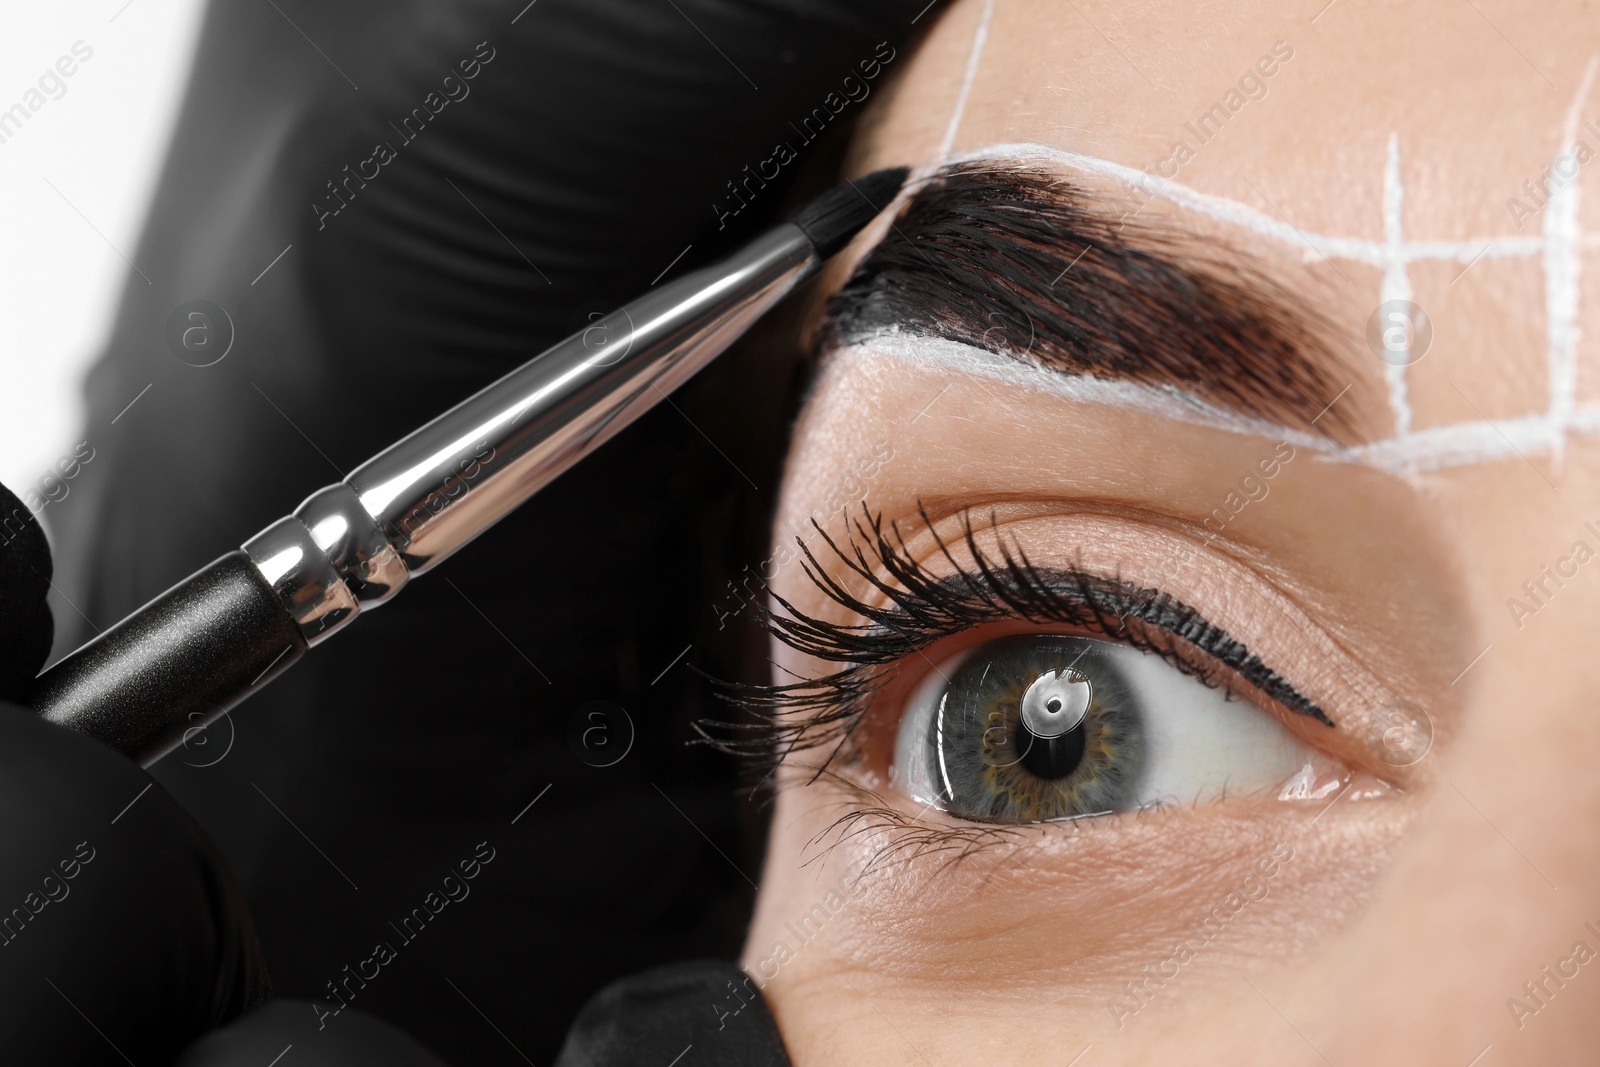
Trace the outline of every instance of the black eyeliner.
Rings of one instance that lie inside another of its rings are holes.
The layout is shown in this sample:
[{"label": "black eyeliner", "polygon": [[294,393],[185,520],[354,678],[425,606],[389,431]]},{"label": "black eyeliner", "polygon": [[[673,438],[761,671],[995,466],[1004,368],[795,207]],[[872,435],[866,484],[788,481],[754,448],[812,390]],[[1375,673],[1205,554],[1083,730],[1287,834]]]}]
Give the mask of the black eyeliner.
[{"label": "black eyeliner", "polygon": [[[822,677],[772,685],[722,684],[723,698],[756,717],[757,723],[702,722],[701,733],[723,750],[778,759],[789,753],[838,742],[834,756],[865,714],[872,694],[892,677],[892,666],[941,639],[993,622],[1014,621],[1071,626],[1158,656],[1184,674],[1216,688],[1209,672],[1178,651],[1180,643],[1197,649],[1288,710],[1335,728],[1328,715],[1224,630],[1208,622],[1198,611],[1166,593],[1079,571],[1038,567],[1002,541],[999,561],[988,560],[977,544],[970,514],[964,523],[963,542],[974,562],[973,568],[938,577],[910,556],[898,528],[863,508],[863,518],[851,520],[846,547],[813,522],[829,552],[888,602],[869,605],[831,577],[804,541],[799,543],[806,575],[828,598],[864,621],[842,625],[811,616],[773,593],[779,611],[762,610],[762,622],[769,633],[801,653],[848,667]],[[946,542],[934,535],[942,554],[955,565]]]}]

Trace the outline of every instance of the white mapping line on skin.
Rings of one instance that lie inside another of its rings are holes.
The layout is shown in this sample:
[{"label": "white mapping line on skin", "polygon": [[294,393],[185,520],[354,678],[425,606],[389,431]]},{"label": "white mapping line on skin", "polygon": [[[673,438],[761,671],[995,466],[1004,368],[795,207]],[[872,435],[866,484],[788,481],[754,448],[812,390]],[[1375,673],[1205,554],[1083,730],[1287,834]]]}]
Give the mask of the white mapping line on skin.
[{"label": "white mapping line on skin", "polygon": [[958,129],[963,116],[970,92],[975,80],[986,45],[989,30],[995,9],[996,0],[985,0],[975,31],[962,81],[942,141],[937,158],[942,161],[949,158]]},{"label": "white mapping line on skin", "polygon": [[[1545,238],[1516,235],[1453,241],[1409,242],[1393,247],[1386,241],[1326,235],[1299,229],[1241,203],[1208,194],[1129,166],[1036,143],[1026,142],[986,146],[953,158],[950,163],[976,162],[1014,163],[1043,162],[1113,178],[1148,195],[1160,197],[1189,210],[1270,237],[1301,249],[1306,260],[1337,258],[1386,267],[1396,255],[1407,263],[1422,260],[1445,260],[1466,263],[1479,256],[1486,258],[1514,258],[1534,256],[1544,250]],[[1313,254],[1302,250],[1307,242],[1317,251]]]},{"label": "white mapping line on skin", "polygon": [[[1364,445],[1341,446],[1323,437],[1220,409],[1176,389],[1062,373],[1022,361],[1022,356],[997,353],[946,338],[928,337],[891,330],[829,351],[828,360],[863,361],[889,359],[951,374],[979,378],[1074,401],[1151,414],[1187,424],[1290,443],[1327,461],[1362,465],[1398,474],[1422,473],[1498,460],[1524,458],[1531,453],[1548,451],[1558,446],[1563,433],[1546,414],[1492,423],[1482,422],[1435,427]],[[1600,434],[1600,406],[1577,411],[1567,430],[1585,434]]]},{"label": "white mapping line on skin", "polygon": [[[1600,247],[1600,234],[1583,233],[1578,220],[1578,183],[1555,188],[1545,208],[1541,237],[1513,235],[1457,241],[1405,241],[1401,223],[1404,187],[1400,183],[1398,138],[1391,135],[1386,163],[1383,206],[1385,236],[1383,242],[1304,231],[1242,203],[1209,194],[1120,163],[1031,142],[987,145],[946,161],[950,164],[984,161],[998,166],[1040,163],[1111,178],[1146,195],[1290,245],[1308,262],[1337,257],[1383,268],[1383,299],[1410,297],[1407,265],[1421,260],[1450,261],[1472,265],[1478,258],[1541,258],[1544,266],[1549,410],[1503,421],[1466,422],[1413,431],[1405,379],[1391,367],[1387,376],[1397,429],[1395,437],[1365,445],[1329,450],[1326,441],[1307,445],[1330,459],[1356,462],[1399,473],[1420,473],[1548,452],[1559,466],[1568,433],[1600,434],[1600,406],[1575,407],[1582,249]],[[1577,93],[1566,112],[1559,154],[1577,139],[1582,103],[1593,89],[1600,56],[1591,56]],[[913,179],[928,179],[942,168],[937,162],[917,169]],[[1237,420],[1203,405],[1208,426],[1215,415]],[[1146,389],[1136,405],[1153,409]],[[1166,415],[1171,402],[1173,391],[1159,407]],[[1106,403],[1129,402],[1107,392]],[[1183,408],[1190,422],[1196,408]]]},{"label": "white mapping line on skin", "polygon": [[[1402,220],[1403,190],[1400,174],[1400,154],[1398,133],[1391,131],[1388,142],[1383,185],[1383,209],[1385,237],[1390,257],[1385,268],[1380,290],[1380,301],[1411,300],[1412,289],[1407,272],[1405,259],[1401,252],[1404,247]],[[1386,363],[1385,369],[1396,436],[1404,437],[1411,431],[1412,415],[1407,393],[1406,366]]]},{"label": "white mapping line on skin", "polygon": [[[1414,432],[1403,438],[1395,437],[1339,450],[1336,459],[1363,464],[1396,473],[1422,473],[1501,460],[1515,460],[1560,448],[1564,434],[1545,412],[1538,414],[1492,422],[1471,422],[1443,425]],[[1600,409],[1589,408],[1568,427],[1572,430],[1589,434],[1600,432]]]},{"label": "white mapping line on skin", "polygon": [[[1576,321],[1580,293],[1579,282],[1580,267],[1578,209],[1580,184],[1575,174],[1572,181],[1557,185],[1552,191],[1543,217],[1545,291],[1550,418],[1560,429],[1572,422],[1576,385],[1576,354],[1579,331]],[[1561,143],[1556,146],[1557,157],[1551,168],[1558,166],[1562,153],[1570,151],[1578,136],[1581,106],[1593,87],[1600,56],[1590,56],[1579,87],[1565,114]],[[1557,441],[1553,456],[1559,467],[1564,441]]]},{"label": "white mapping line on skin", "polygon": [[1183,422],[1236,433],[1287,441],[1296,446],[1323,453],[1339,453],[1340,447],[1325,438],[1223,410],[1175,389],[1083,375],[1066,374],[1023,361],[1020,355],[1001,354],[947,338],[928,337],[891,330],[830,351],[828,360],[863,361],[886,358],[954,374],[981,378],[1031,391],[1120,409],[1140,411]]}]

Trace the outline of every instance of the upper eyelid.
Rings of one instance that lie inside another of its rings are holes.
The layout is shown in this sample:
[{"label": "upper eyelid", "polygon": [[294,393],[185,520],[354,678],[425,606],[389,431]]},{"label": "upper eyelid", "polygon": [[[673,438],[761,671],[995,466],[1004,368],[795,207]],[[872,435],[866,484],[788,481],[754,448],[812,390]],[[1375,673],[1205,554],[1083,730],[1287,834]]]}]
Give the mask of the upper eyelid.
[{"label": "upper eyelid", "polygon": [[[793,557],[793,534],[810,516],[839,531],[839,492],[823,497],[825,474],[859,452],[860,434],[891,433],[901,458],[859,490],[901,521],[916,554],[935,551],[914,518],[923,503],[954,544],[960,513],[998,515],[996,527],[1050,561],[1119,576],[1184,598],[1289,673],[1303,693],[1332,710],[1352,729],[1401,701],[1451,719],[1467,688],[1448,685],[1488,640],[1467,607],[1466,562],[1428,501],[1429,488],[1349,464],[1298,460],[1294,476],[1273,487],[1273,503],[1215,533],[1202,524],[1276,438],[1251,439],[1176,426],[1147,428],[1142,412],[1128,417],[1133,457],[1119,455],[1066,405],[972,383],[939,367],[844,362],[831,365],[797,439],[775,549]],[[830,620],[845,617],[797,581],[791,564],[788,577],[772,574],[773,587]],[[1155,470],[1168,449],[1174,459],[1161,491],[1151,493],[1129,463]],[[971,422],[919,417],[933,399],[937,412],[971,417]],[[1392,523],[1409,532],[1399,539],[1382,532]],[[807,540],[826,553],[807,525]]]},{"label": "upper eyelid", "polygon": [[[1198,524],[1195,517],[1125,503],[1073,497],[1064,501],[1074,515],[1102,523],[1132,523],[1146,540],[1162,539],[1155,557],[1165,561],[1182,558],[1183,564],[1173,571],[1163,564],[1149,568],[1145,581],[1153,590],[1170,587],[1176,574],[1185,576],[1184,584],[1196,587],[1212,582],[1233,583],[1239,573],[1259,588],[1258,603],[1273,610],[1276,629],[1295,635],[1286,642],[1271,637],[1256,624],[1245,622],[1241,628],[1258,634],[1278,659],[1287,658],[1283,644],[1295,646],[1297,655],[1314,661],[1315,670],[1300,669],[1301,681],[1311,681],[1307,693],[1320,693],[1342,707],[1353,702],[1364,708],[1382,706],[1397,698],[1423,699],[1417,680],[1395,674],[1391,663],[1386,673],[1373,668],[1324,625],[1323,614],[1315,605],[1327,597],[1326,589],[1283,582],[1281,568],[1261,565],[1260,553],[1247,542],[1235,541],[1227,531],[1220,536]],[[997,496],[987,499],[946,500],[933,505],[918,498],[916,512],[953,570],[962,570],[947,547],[961,539],[939,538],[936,527],[955,521],[967,524],[973,515],[987,509],[991,526],[980,533],[995,532],[1016,521],[1058,514],[1056,505],[1039,510],[1040,500]],[[1122,562],[1113,557],[1098,569],[1120,575]],[[1333,617],[1334,624],[1348,628],[1349,617]],[[1097,568],[1073,566],[1075,572],[1094,573]],[[1219,543],[1228,546],[1224,555],[1210,550]],[[1187,580],[1190,575],[1205,577],[1206,583]],[[1217,564],[1203,563],[1213,557]]]},{"label": "upper eyelid", "polygon": [[[1294,689],[1227,632],[1206,620],[1198,611],[1160,591],[1140,588],[1074,571],[1070,575],[1091,618],[1053,618],[1014,614],[1028,622],[1088,625],[1107,636],[1118,635],[1127,643],[1134,643],[1134,637],[1127,632],[1127,619],[1134,617],[1217,658],[1286,709],[1311,717],[1331,728],[1334,724],[1320,707]],[[1020,610],[1022,597],[1054,593],[1035,584],[1047,574],[1028,563],[1025,556],[1015,559],[1003,544],[1001,565],[997,568],[977,547],[969,517],[965,527],[965,542],[983,579],[980,585],[972,573],[959,567],[942,538],[937,543],[942,554],[957,570],[946,582],[964,581],[976,601],[994,606],[997,597],[1004,602],[1007,593],[1019,594],[1008,606]],[[879,609],[858,601],[846,604],[830,591],[830,597],[860,615],[879,620],[893,619],[894,609]],[[902,578],[923,578],[914,562],[899,559]],[[875,523],[880,559],[894,552]],[[824,533],[828,546],[844,559],[836,543]],[[776,616],[772,622],[780,631],[786,628],[783,620]],[[880,591],[891,592],[888,585],[875,582]],[[913,644],[918,649],[932,640]],[[882,631],[893,632],[892,622]],[[1146,646],[1145,651],[1164,651]],[[1003,617],[997,612],[991,622]]]},{"label": "upper eyelid", "polygon": [[[1173,647],[1163,647],[1127,629],[1127,614],[1116,627],[1094,602],[1094,591],[1120,590],[1131,606],[1177,613],[1208,631],[1197,635],[1163,628],[1170,637],[1201,649],[1280,707],[1334,726],[1325,713],[1238,643],[1191,608],[1162,593],[1076,572],[1072,575],[1089,594],[1085,608],[1099,618],[1029,618],[1019,596],[1008,602],[1004,580],[978,548],[968,514],[964,540],[980,571],[977,577],[958,566],[942,538],[938,545],[957,573],[932,582],[966,582],[972,603],[994,609],[988,619],[942,629],[933,623],[938,606],[912,592],[931,578],[908,554],[895,526],[890,525],[899,549],[886,538],[881,519],[862,506],[868,525],[854,524],[854,533],[873,531],[873,547],[864,551],[852,535],[850,555],[818,524],[813,523],[837,558],[887,596],[894,607],[871,606],[845,591],[802,541],[806,573],[823,593],[864,623],[829,623],[807,614],[774,592],[782,613],[763,610],[763,622],[774,635],[802,653],[852,665],[830,675],[780,685],[727,687],[725,697],[766,719],[762,727],[701,721],[701,734],[712,743],[741,755],[762,754],[781,759],[791,752],[835,745],[817,772],[825,772],[861,719],[868,699],[891,678],[886,668],[946,637],[984,623],[1010,618],[1039,623],[1072,624],[1092,629],[1097,621],[1101,635],[1162,656],[1176,668],[1211,682]],[[867,565],[865,551],[872,551],[905,586],[893,587]],[[996,607],[996,599],[1015,610],[1008,616]],[[1016,562],[1006,553],[1006,565],[1026,566],[1025,558]],[[1220,640],[1232,645],[1231,655],[1216,646]],[[923,632],[907,633],[914,621]]]}]

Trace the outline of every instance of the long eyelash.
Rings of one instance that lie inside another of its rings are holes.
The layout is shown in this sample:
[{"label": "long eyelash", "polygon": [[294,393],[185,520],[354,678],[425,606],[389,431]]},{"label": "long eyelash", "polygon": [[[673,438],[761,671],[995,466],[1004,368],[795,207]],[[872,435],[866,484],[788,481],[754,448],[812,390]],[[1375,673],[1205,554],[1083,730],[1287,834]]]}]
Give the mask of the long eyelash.
[{"label": "long eyelash", "polygon": [[910,553],[897,523],[887,524],[863,503],[861,516],[847,521],[846,543],[842,546],[813,519],[812,524],[833,556],[887,603],[867,603],[830,576],[806,543],[797,538],[805,576],[833,601],[864,621],[842,625],[811,616],[774,593],[779,612],[760,608],[760,619],[769,633],[801,653],[848,666],[823,676],[778,684],[718,683],[721,696],[756,722],[702,721],[696,725],[705,741],[724,751],[768,762],[768,772],[790,754],[829,746],[833,749],[815,770],[820,775],[848,745],[877,691],[893,677],[895,664],[944,638],[987,623],[1013,621],[1068,625],[1161,657],[1176,669],[1214,687],[1221,687],[1213,670],[1196,664],[1185,648],[1198,649],[1286,709],[1334,727],[1332,720],[1240,643],[1184,603],[1164,593],[1083,572],[1046,569],[1034,565],[1023,550],[999,538],[1000,559],[993,560],[980,549],[970,513],[963,514],[963,544],[973,563],[963,569],[923,508],[918,513],[954,574],[938,577]]},{"label": "long eyelash", "polygon": [[977,825],[947,827],[922,822],[920,816],[899,811],[877,793],[859,783],[835,773],[823,771],[851,798],[843,804],[847,811],[808,840],[802,852],[814,852],[801,866],[822,861],[835,848],[857,838],[876,839],[866,862],[854,872],[857,879],[864,878],[877,871],[938,856],[940,871],[957,866],[972,856],[1007,844],[1015,846],[1022,842],[1024,833],[1034,827]]}]

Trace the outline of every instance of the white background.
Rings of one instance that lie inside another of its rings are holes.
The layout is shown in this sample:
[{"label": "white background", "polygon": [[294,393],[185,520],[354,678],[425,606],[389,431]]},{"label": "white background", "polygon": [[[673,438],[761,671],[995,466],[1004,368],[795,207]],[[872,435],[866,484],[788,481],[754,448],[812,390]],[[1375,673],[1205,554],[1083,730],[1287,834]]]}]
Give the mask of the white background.
[{"label": "white background", "polygon": [[8,0],[0,27],[0,111],[11,107],[80,39],[94,52],[66,82],[66,94],[46,102],[0,148],[0,397],[0,481],[20,494],[72,448],[82,414],[80,387],[89,363],[104,344],[119,291],[133,272],[123,258],[135,259],[142,225],[185,86],[203,7],[202,0]]}]

